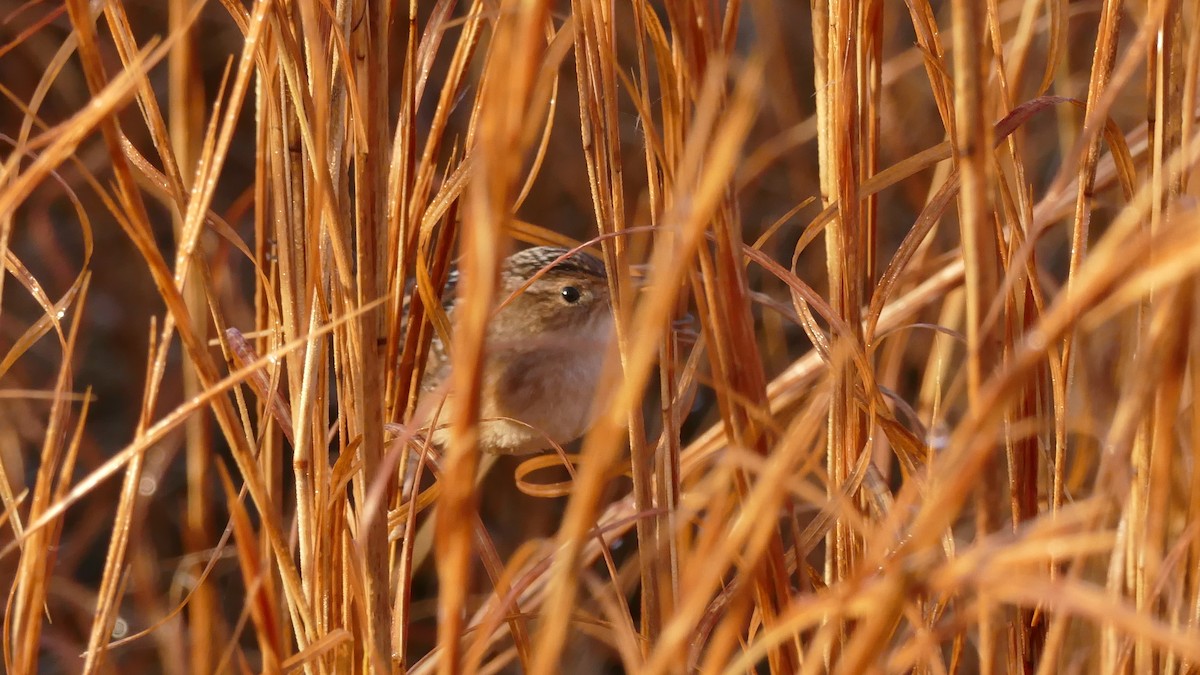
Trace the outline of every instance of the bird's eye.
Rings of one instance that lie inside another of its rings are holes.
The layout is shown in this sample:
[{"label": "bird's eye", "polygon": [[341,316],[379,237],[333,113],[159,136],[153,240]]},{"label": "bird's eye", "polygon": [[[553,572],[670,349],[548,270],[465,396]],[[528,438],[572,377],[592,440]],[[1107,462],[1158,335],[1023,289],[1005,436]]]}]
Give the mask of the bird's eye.
[{"label": "bird's eye", "polygon": [[581,297],[581,293],[578,288],[571,286],[565,286],[561,291],[561,296],[566,303],[573,304],[579,301]]}]

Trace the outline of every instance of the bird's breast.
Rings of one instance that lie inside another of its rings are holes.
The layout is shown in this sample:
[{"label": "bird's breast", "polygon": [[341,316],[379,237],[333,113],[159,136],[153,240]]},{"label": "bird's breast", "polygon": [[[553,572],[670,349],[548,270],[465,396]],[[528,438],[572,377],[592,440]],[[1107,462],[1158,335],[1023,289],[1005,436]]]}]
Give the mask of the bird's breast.
[{"label": "bird's breast", "polygon": [[510,349],[497,351],[492,358],[492,371],[498,375],[487,385],[483,416],[509,418],[517,422],[485,424],[484,434],[496,437],[484,440],[490,445],[511,446],[514,453],[533,452],[550,447],[549,439],[558,444],[567,443],[583,435],[591,425],[594,415],[596,392],[605,357],[604,349],[581,349],[575,348]]}]

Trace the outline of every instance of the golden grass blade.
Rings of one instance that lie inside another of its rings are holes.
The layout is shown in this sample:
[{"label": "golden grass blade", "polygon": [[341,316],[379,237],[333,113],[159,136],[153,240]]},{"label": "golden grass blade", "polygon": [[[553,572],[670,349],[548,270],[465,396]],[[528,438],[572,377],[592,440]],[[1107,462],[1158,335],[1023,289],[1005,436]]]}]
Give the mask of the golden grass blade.
[{"label": "golden grass blade", "polygon": [[[70,444],[66,438],[68,403],[61,395],[71,390],[73,374],[69,361],[74,352],[79,331],[82,323],[78,312],[69,328],[64,347],[64,363],[57,376],[55,390],[58,395],[52,406],[39,466],[27,517],[30,523],[19,537],[23,542],[15,575],[10,591],[4,619],[5,665],[16,672],[36,670],[39,638],[42,631],[42,615],[50,588],[49,560],[41,552],[55,548],[62,531],[61,523],[52,517],[45,523],[54,527],[34,528],[33,521],[44,520],[57,501],[53,483],[63,484],[67,481],[62,476],[55,480],[55,473],[73,468],[79,435]],[[85,301],[88,286],[86,276],[80,292],[80,302]]]}]

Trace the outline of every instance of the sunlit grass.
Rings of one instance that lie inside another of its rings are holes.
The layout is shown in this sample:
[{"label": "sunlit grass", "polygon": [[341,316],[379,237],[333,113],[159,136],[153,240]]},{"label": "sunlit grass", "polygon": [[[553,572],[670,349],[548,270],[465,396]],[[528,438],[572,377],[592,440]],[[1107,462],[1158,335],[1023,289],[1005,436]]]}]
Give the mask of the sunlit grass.
[{"label": "sunlit grass", "polygon": [[[0,486],[5,672],[640,672],[1193,672],[1200,657],[1200,490],[1195,272],[1200,265],[1200,226],[1192,171],[1199,161],[1200,10],[1186,1],[1069,3],[1022,0],[745,2],[311,2],[32,2],[0,15],[0,135],[7,150],[0,172]],[[449,447],[433,449],[408,427],[432,336],[452,343],[455,392],[476,388],[498,261],[516,245],[591,243],[609,267],[618,339],[595,428],[564,456],[493,460],[470,443],[478,410],[456,405]],[[453,324],[437,298],[453,264],[464,275]]]}]

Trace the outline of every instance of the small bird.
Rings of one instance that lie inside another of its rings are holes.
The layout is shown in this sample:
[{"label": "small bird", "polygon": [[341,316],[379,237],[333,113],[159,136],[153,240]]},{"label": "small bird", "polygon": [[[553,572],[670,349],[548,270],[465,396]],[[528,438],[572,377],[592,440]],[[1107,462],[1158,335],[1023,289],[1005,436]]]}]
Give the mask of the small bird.
[{"label": "small bird", "polygon": [[[496,302],[504,303],[492,317],[487,331],[485,366],[480,378],[481,396],[480,448],[489,453],[523,455],[537,452],[578,439],[590,428],[595,416],[595,395],[613,335],[613,319],[604,263],[590,254],[579,252],[564,258],[569,249],[545,246],[520,251],[503,260]],[[435,334],[431,345],[417,407],[417,424],[432,429],[433,443],[444,446],[448,439],[448,425],[454,403],[453,391],[442,401],[452,364],[445,346]],[[458,270],[450,272],[442,298],[446,314],[453,320]]]}]

